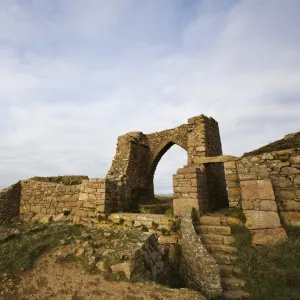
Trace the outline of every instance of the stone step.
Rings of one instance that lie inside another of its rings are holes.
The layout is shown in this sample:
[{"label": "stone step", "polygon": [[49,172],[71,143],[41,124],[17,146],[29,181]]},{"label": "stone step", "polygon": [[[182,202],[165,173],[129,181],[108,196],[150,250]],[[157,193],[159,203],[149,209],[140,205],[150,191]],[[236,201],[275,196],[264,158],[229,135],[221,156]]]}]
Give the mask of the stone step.
[{"label": "stone step", "polygon": [[238,252],[237,248],[233,247],[228,245],[220,244],[204,243],[204,245],[209,252],[212,253],[217,253],[232,254],[236,254]]},{"label": "stone step", "polygon": [[229,265],[236,261],[236,257],[237,256],[233,255],[218,253],[211,253],[211,254],[216,260],[219,265]]},{"label": "stone step", "polygon": [[231,235],[231,228],[228,226],[221,226],[203,225],[194,226],[197,233],[210,234],[218,234],[227,235]]},{"label": "stone step", "polygon": [[227,277],[225,276],[229,277],[232,273],[233,275],[233,272],[234,266],[230,265],[225,265],[221,264],[219,265],[220,269],[221,277]]},{"label": "stone step", "polygon": [[206,225],[215,226],[219,226],[221,225],[221,221],[220,217],[212,216],[203,216],[199,218],[199,221],[200,225]]},{"label": "stone step", "polygon": [[245,281],[241,279],[234,277],[223,277],[222,280],[222,285],[225,290],[239,290],[243,289],[245,285]]},{"label": "stone step", "polygon": [[249,297],[250,295],[246,292],[242,290],[228,290],[223,293],[223,294],[226,299],[231,300],[236,300],[245,299]]},{"label": "stone step", "polygon": [[234,239],[232,236],[228,236],[217,234],[200,234],[200,237],[203,243],[220,244],[222,244],[229,245],[234,243]]},{"label": "stone step", "polygon": [[236,247],[224,244],[219,244],[207,243],[209,244],[204,244],[206,248],[207,248],[209,252],[214,253],[232,254],[236,254],[238,251],[238,249]]}]

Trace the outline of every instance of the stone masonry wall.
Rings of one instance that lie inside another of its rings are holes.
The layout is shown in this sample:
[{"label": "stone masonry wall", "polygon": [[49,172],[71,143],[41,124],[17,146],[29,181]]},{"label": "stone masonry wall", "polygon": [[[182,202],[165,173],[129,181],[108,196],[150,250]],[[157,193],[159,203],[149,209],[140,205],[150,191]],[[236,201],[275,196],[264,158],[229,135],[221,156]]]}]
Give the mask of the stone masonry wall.
[{"label": "stone masonry wall", "polygon": [[21,186],[21,182],[19,182],[7,188],[0,191],[0,224],[5,221],[9,220],[14,217],[19,215],[20,197]]},{"label": "stone masonry wall", "polygon": [[173,176],[173,180],[174,198],[173,203],[174,215],[180,215],[185,207],[192,207],[199,211],[203,213],[209,210],[208,193],[208,188],[205,167],[201,165],[197,167],[193,167],[185,166],[184,168],[178,169],[176,174]]},{"label": "stone masonry wall", "polygon": [[291,149],[244,157],[236,161],[239,178],[241,182],[248,180],[253,180],[270,179],[271,181],[275,196],[276,203],[278,207],[280,215],[283,217],[286,223],[291,225],[300,226],[300,148],[296,149]]},{"label": "stone masonry wall", "polygon": [[187,150],[188,146],[188,125],[186,124],[181,125],[181,126],[171,129],[153,133],[146,135],[149,142],[149,150],[150,154],[149,165],[149,169],[152,176],[153,176],[158,163],[161,158],[170,147],[175,144],[186,150]]},{"label": "stone masonry wall", "polygon": [[61,213],[65,210],[69,211],[71,215],[75,215],[83,217],[90,217],[94,216],[98,213],[106,212],[113,204],[113,193],[110,182],[105,179],[82,179],[80,184],[74,184],[70,185],[61,183],[52,182],[48,182],[46,177],[41,180],[29,179],[21,182],[20,211],[25,214],[27,213],[31,213],[43,215],[56,215]]},{"label": "stone masonry wall", "polygon": [[[188,152],[188,164],[193,166],[193,158],[201,156],[222,154],[221,144],[218,126],[218,123],[213,119],[202,115],[188,120],[188,124],[184,124],[175,128],[145,135],[141,132],[132,132],[119,137],[118,139],[117,150],[111,167],[106,177],[115,188],[114,193],[114,197],[118,203],[115,207],[116,210],[130,210],[134,209],[138,200],[142,198],[154,198],[154,193],[153,178],[157,165],[161,158],[172,145],[177,144]],[[223,171],[220,167],[220,177]]]},{"label": "stone masonry wall", "polygon": [[268,178],[267,180],[245,180],[241,182],[242,198],[242,209],[247,219],[245,224],[250,231],[252,236],[252,243],[257,244],[276,244],[284,241],[287,237],[285,230],[282,227],[278,213],[278,208],[276,204],[271,182]]},{"label": "stone masonry wall", "polygon": [[78,202],[81,185],[80,184],[72,185],[67,185],[58,183],[50,182],[37,181],[32,179],[27,179],[29,180],[22,181],[20,209],[22,213],[29,213],[29,212],[45,214],[49,214],[49,215],[63,212],[64,208],[72,209],[78,206]]},{"label": "stone masonry wall", "polygon": [[188,165],[194,165],[194,159],[196,158],[208,156],[217,156],[222,155],[222,149],[219,131],[218,124],[213,118],[209,118],[203,115],[202,115],[188,119]]}]

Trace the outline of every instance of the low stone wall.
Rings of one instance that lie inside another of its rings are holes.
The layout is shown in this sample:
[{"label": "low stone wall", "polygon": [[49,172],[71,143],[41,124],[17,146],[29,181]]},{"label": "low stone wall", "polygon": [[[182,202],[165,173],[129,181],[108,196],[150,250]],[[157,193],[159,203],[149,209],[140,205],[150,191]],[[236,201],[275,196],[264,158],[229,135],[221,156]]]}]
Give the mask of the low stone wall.
[{"label": "low stone wall", "polygon": [[66,185],[62,183],[49,182],[43,181],[38,181],[33,179],[29,179],[21,182],[22,185],[21,192],[20,211],[23,213],[27,213],[34,212],[32,213],[50,214],[48,215],[57,214],[63,212],[64,208],[72,210],[74,208],[78,206],[78,199],[80,191],[80,184],[72,185]]},{"label": "low stone wall", "polygon": [[220,269],[215,260],[208,252],[197,235],[194,228],[190,210],[185,210],[182,214],[181,220],[182,232],[182,247],[181,270],[181,274],[185,281],[188,287],[198,290],[205,296],[209,298],[220,296],[222,292],[220,272]]},{"label": "low stone wall", "polygon": [[[84,217],[93,217],[98,213],[102,213],[110,206],[111,194],[111,187],[109,182],[105,179],[89,179],[86,177],[81,177],[72,176],[73,180],[63,181],[52,180],[55,177],[37,177],[30,179],[21,182],[21,192],[20,209],[21,213],[33,213],[43,215],[57,215],[67,210],[72,215],[76,215]],[[69,178],[71,176],[65,176]]]},{"label": "low stone wall", "polygon": [[19,215],[20,199],[21,183],[19,180],[19,182],[7,188],[0,191],[0,223],[9,220],[14,217]]}]

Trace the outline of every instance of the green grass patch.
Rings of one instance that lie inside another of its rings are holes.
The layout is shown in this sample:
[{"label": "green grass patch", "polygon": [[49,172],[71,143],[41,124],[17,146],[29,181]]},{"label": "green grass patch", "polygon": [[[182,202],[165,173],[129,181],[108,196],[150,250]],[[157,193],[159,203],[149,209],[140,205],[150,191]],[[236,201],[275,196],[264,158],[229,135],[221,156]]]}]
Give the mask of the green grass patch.
[{"label": "green grass patch", "polygon": [[3,233],[9,229],[17,229],[22,233],[0,243],[0,276],[5,273],[9,276],[16,275],[18,272],[31,267],[39,256],[46,250],[57,247],[61,243],[62,239],[66,245],[67,244],[74,240],[81,232],[85,228],[81,225],[71,225],[59,223],[47,224],[33,224],[22,222],[17,222],[19,223],[5,224],[0,226],[0,233]]},{"label": "green grass patch", "polygon": [[226,211],[225,215],[228,217],[232,217],[240,219],[244,224],[246,221],[246,217],[241,208],[230,208]]},{"label": "green grass patch", "polygon": [[277,246],[259,246],[251,245],[250,237],[250,233],[244,226],[232,225],[232,232],[239,250],[237,256],[237,265],[242,271],[242,277],[246,282],[246,290],[252,296],[248,299],[255,300],[293,300],[300,299],[300,228],[287,228],[289,239],[285,242]]}]

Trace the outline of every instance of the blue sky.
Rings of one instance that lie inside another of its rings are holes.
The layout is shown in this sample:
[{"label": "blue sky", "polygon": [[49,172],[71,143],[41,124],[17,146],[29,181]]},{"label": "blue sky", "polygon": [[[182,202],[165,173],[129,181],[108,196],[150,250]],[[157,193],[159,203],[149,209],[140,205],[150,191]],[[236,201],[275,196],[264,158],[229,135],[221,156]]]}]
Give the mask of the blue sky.
[{"label": "blue sky", "polygon": [[[117,137],[129,131],[142,131],[147,133],[175,127],[186,122],[188,118],[202,113],[214,117],[219,123],[222,138],[224,154],[238,155],[278,139],[288,133],[300,130],[300,1],[293,0],[90,0],[0,0],[0,188],[8,186],[18,180],[40,175],[86,174],[91,177],[104,177],[109,168],[115,152]],[[186,154],[178,147],[173,146],[166,154],[157,168],[155,183],[157,192],[170,192],[172,173],[185,164]]]}]

